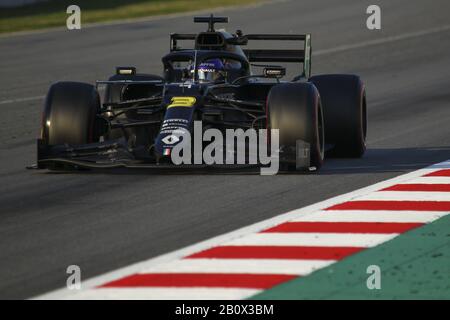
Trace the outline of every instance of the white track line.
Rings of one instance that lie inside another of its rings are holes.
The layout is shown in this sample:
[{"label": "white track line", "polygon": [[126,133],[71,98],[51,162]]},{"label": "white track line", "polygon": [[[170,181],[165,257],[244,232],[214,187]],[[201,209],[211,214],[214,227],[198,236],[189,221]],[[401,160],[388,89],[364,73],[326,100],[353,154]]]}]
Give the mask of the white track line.
[{"label": "white track line", "polygon": [[[217,237],[153,258],[119,269],[83,282],[83,286],[84,290],[75,292],[64,288],[42,295],[35,298],[42,299],[81,298],[103,298],[107,297],[103,292],[97,289],[89,290],[101,285],[130,275],[135,274],[164,263],[170,263],[203,250],[219,246],[232,241],[261,231],[288,221],[298,220],[302,218],[309,219],[305,221],[313,221],[318,219],[318,215],[329,218],[333,213],[330,211],[321,211],[331,206],[348,201],[357,197],[371,193],[399,183],[405,183],[411,180],[442,168],[450,168],[450,161],[442,163],[408,173],[395,178],[380,182],[370,186],[345,194],[299,209],[274,217]],[[424,220],[426,216],[429,222],[442,216],[449,213],[441,212],[425,212],[415,213],[412,210],[410,218],[412,223],[418,220]],[[128,289],[122,288],[113,290],[118,293],[113,298],[119,298],[118,294],[128,298],[150,297],[143,292],[148,292],[149,296],[151,291],[137,291],[135,296],[135,289]],[[360,216],[369,221],[370,216],[374,216],[373,221],[382,222],[381,218],[387,218],[387,213],[382,211],[372,212],[371,214],[367,212],[353,211],[356,217]],[[388,214],[398,219],[402,215],[408,218],[408,212],[403,212],[393,211]],[[193,299],[196,293],[188,290],[178,298],[184,299],[188,297]],[[349,214],[340,209],[334,217],[336,219]],[[205,292],[205,297],[212,300],[214,296]],[[173,289],[169,289],[169,294],[175,294]],[[217,297],[225,299],[225,296],[219,295]],[[247,298],[250,294],[241,296]],[[233,295],[234,290],[233,288],[231,295]],[[164,298],[162,295],[157,298]],[[125,295],[125,291],[129,293]],[[170,300],[174,297],[170,296]]]},{"label": "white track line", "polygon": [[293,260],[271,259],[258,259],[257,261],[248,259],[183,259],[160,265],[154,266],[143,270],[139,273],[155,273],[159,272],[172,273],[239,273],[244,274],[248,273],[255,274],[274,274],[297,275],[306,275],[316,270],[328,266],[336,261],[330,260]]},{"label": "white track line", "polygon": [[349,233],[258,233],[254,234],[250,234],[244,237],[222,244],[226,246],[295,246],[318,247],[372,247],[391,239],[399,234],[383,234]]},{"label": "white track line", "polygon": [[67,297],[71,299],[102,300],[110,299],[117,300],[123,300],[127,299],[140,300],[186,300],[187,298],[190,300],[239,300],[257,294],[263,290],[232,288],[180,288],[154,287],[152,288],[134,288],[130,289],[126,288],[109,288],[93,289],[83,292],[83,295],[71,297]]},{"label": "white track line", "polygon": [[311,222],[366,222],[407,223],[428,223],[448,214],[444,212],[405,211],[387,211],[379,210],[375,211],[365,210],[329,210],[327,211],[319,211],[293,219],[292,221],[300,222],[304,221]]},{"label": "white track line", "polygon": [[436,33],[444,32],[450,30],[450,25],[445,25],[443,26],[437,27],[418,31],[392,36],[382,38],[378,39],[370,40],[357,43],[338,46],[333,48],[313,51],[312,57],[317,56],[324,55],[358,49],[376,45],[385,44],[418,37],[424,36]]},{"label": "white track line", "polygon": [[21,98],[11,99],[0,101],[0,105],[7,104],[19,103],[24,102],[40,100],[42,100],[46,97],[43,95],[42,96],[38,96]]},{"label": "white track line", "polygon": [[381,192],[376,192],[356,198],[355,200],[383,200],[402,201],[406,200],[417,201],[450,201],[450,192],[431,192],[409,191],[379,191]]},{"label": "white track line", "polygon": [[418,177],[420,178],[413,179],[409,181],[408,180],[408,184],[450,184],[450,177]]}]

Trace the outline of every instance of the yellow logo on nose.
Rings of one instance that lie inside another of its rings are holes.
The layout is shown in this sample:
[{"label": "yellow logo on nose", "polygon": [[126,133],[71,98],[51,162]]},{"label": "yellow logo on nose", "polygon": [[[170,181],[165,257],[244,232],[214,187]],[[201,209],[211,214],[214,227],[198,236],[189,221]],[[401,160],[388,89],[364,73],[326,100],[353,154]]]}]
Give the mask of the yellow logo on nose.
[{"label": "yellow logo on nose", "polygon": [[194,97],[172,97],[170,105],[169,104],[167,108],[178,107],[191,107],[195,104],[196,100],[196,98]]}]

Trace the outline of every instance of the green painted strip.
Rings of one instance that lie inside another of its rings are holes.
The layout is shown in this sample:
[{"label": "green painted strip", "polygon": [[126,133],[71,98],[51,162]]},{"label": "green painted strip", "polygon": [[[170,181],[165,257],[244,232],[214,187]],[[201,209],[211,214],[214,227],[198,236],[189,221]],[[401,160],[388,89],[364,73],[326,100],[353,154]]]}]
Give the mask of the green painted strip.
[{"label": "green painted strip", "polygon": [[[298,278],[280,285],[251,298],[254,299],[392,299],[450,299],[450,214],[430,224],[406,233],[390,241],[347,258],[326,268],[317,271],[303,278]],[[368,290],[366,283],[369,276],[366,272],[368,265],[378,265],[381,270],[381,289]]]},{"label": "green painted strip", "polygon": [[69,16],[66,11],[69,5],[78,5],[81,10],[81,27],[83,28],[84,24],[125,20],[154,16],[217,8],[222,7],[239,6],[251,4],[261,3],[261,0],[98,0],[94,1],[90,0],[50,0],[46,1],[12,8],[1,8],[0,13],[0,33],[4,33],[51,28],[66,28],[66,21]]}]

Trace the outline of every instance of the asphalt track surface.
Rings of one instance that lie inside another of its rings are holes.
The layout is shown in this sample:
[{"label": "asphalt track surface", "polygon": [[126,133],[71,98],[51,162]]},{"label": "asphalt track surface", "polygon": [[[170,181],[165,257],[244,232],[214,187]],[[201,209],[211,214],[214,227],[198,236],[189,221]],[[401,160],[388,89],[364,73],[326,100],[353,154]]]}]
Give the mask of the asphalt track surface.
[{"label": "asphalt track surface", "polygon": [[450,21],[448,17],[450,4],[447,0],[420,1],[376,1],[382,7],[382,31],[369,31],[365,26],[367,1],[285,1],[254,8],[227,11],[232,23],[227,27],[231,32],[238,28],[248,33],[313,33],[313,73],[355,73],[360,75],[366,84],[369,109],[368,151],[362,159],[328,159],[320,174],[282,174],[275,176],[261,176],[249,173],[118,171],[67,174],[25,170],[25,166],[35,162],[35,145],[43,102],[42,98],[51,82],[58,80],[75,80],[92,82],[112,74],[116,65],[135,65],[142,71],[161,71],[160,58],[168,49],[169,32],[200,32],[205,26],[193,25],[189,16],[118,25],[87,28],[77,31],[59,31],[0,38],[0,190],[0,298],[27,298],[65,286],[67,265],[80,265],[84,279],[180,248],[265,219],[450,158]]}]

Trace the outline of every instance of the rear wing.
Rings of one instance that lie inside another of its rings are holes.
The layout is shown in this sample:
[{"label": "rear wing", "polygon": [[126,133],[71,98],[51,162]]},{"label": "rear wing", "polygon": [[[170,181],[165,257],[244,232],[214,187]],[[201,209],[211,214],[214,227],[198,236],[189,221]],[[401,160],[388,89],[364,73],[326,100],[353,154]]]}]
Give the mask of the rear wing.
[{"label": "rear wing", "polygon": [[245,49],[243,50],[249,61],[250,62],[259,62],[268,63],[287,62],[302,63],[302,76],[308,78],[311,76],[311,34],[295,35],[265,34],[250,34],[239,37],[246,40],[245,43],[249,40],[280,41],[296,41],[303,42],[301,49]]},{"label": "rear wing", "polygon": [[[302,71],[301,76],[309,78],[311,74],[311,34],[295,35],[269,34],[249,34],[247,35],[240,35],[232,38],[224,39],[226,43],[234,45],[247,46],[249,41],[256,41],[260,40],[269,41],[297,41],[302,43],[299,49],[242,49],[250,63],[254,62],[263,63],[287,63],[298,63],[302,64]],[[185,50],[179,46],[179,41],[188,40],[197,40],[197,34],[181,34],[175,33],[170,35],[170,52]],[[213,43],[208,44],[208,49],[223,49],[225,42],[215,44]]]},{"label": "rear wing", "polygon": [[199,34],[180,34],[174,33],[170,35],[170,52],[185,50],[178,45],[178,41],[183,40],[195,40],[195,49],[216,50],[227,50],[229,45],[242,46],[246,46],[249,40],[280,41],[297,41],[304,43],[299,49],[245,49],[243,50],[249,62],[261,62],[265,63],[288,62],[301,63],[303,67],[301,76],[309,78],[311,74],[311,34],[255,34],[243,35],[241,30],[237,30],[235,36],[225,32],[216,32],[214,26],[217,23],[229,23],[228,17],[216,17],[211,14],[209,17],[194,17],[194,23],[208,23],[208,30]]}]

